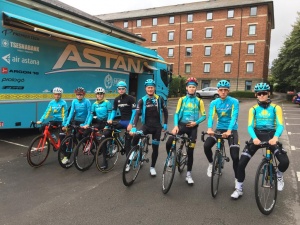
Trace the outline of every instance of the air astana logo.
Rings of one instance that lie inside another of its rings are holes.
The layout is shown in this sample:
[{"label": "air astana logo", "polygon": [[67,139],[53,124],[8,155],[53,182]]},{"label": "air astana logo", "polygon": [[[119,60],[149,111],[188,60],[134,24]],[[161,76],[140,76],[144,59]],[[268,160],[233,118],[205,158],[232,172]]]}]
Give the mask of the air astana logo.
[{"label": "air astana logo", "polygon": [[[53,67],[51,72],[50,71],[45,74],[61,73],[65,72],[82,71],[90,71],[113,72],[117,71],[120,73],[128,74],[128,72],[141,73],[143,72],[143,63],[139,59],[135,59],[102,51],[92,49],[88,48],[84,48],[81,55],[75,45],[69,44],[62,53]],[[74,62],[77,64],[76,68],[63,69],[66,62]]]}]

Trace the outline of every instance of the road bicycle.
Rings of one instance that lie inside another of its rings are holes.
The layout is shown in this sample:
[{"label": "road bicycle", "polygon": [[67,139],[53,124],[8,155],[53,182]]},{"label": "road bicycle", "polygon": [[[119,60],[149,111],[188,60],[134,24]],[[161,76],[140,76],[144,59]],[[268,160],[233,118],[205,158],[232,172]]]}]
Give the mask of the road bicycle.
[{"label": "road bicycle", "polygon": [[98,142],[97,139],[99,139],[102,134],[102,131],[99,131],[97,127],[91,126],[93,127],[87,128],[89,135],[85,137],[83,137],[77,145],[74,152],[74,158],[75,166],[78,170],[82,171],[86,171],[87,170],[91,167],[95,160],[95,154],[98,146]]},{"label": "road bicycle", "polygon": [[[178,172],[181,173],[184,169],[187,163],[187,149],[190,144],[190,140],[185,134],[179,135],[175,135],[167,131],[166,131],[162,140],[160,141],[164,141],[168,135],[173,137],[172,145],[169,151],[166,159],[164,165],[163,173],[162,178],[162,191],[165,195],[169,191],[173,182],[174,177],[176,169],[176,165],[177,166]],[[181,144],[179,146],[177,149],[177,142]]]},{"label": "road bicycle", "polygon": [[[270,146],[268,142],[261,142],[260,145],[261,148],[265,148],[265,154],[263,154],[263,158],[257,169],[255,180],[255,197],[257,205],[261,213],[265,215],[269,215],[273,210],[275,206],[277,198],[277,172],[278,163],[276,158],[273,154],[269,148]],[[282,144],[279,142],[277,142],[277,145],[281,151],[282,149]],[[245,143],[249,146],[248,142]]]},{"label": "road bicycle", "polygon": [[[74,162],[74,155],[75,149],[80,140],[79,141],[77,137],[79,133],[82,133],[80,126],[74,125],[69,125],[67,128],[67,133],[68,133],[65,137],[61,142],[60,149],[58,153],[58,161],[61,167],[67,169],[73,166]],[[64,163],[63,160],[66,156],[68,160],[66,163]]]},{"label": "road bicycle", "polygon": [[[217,142],[216,149],[214,156],[212,168],[211,185],[211,193],[214,198],[217,196],[219,186],[220,176],[222,176],[222,171],[224,168],[225,162],[229,162],[230,161],[229,157],[227,157],[225,148],[224,141],[226,139],[228,140],[234,138],[232,137],[234,136],[230,135],[226,138],[224,138],[223,138],[221,133],[215,133],[214,136],[217,140],[215,141]],[[202,134],[201,138],[204,143],[205,140],[205,135],[208,135],[207,132],[202,132]]]},{"label": "road bicycle", "polygon": [[[27,160],[30,166],[35,167],[40,167],[46,160],[49,154],[51,144],[53,146],[53,150],[56,151],[60,149],[60,139],[57,137],[55,135],[52,131],[57,129],[61,126],[50,125],[52,124],[50,122],[45,124],[41,124],[41,127],[43,127],[43,133],[34,138],[29,146],[27,153]],[[36,127],[37,123],[33,121],[32,120],[30,127]]]},{"label": "road bicycle", "polygon": [[137,145],[132,148],[129,152],[126,159],[123,169],[122,177],[123,179],[123,184],[126,186],[131,186],[134,182],[135,181],[144,162],[149,162],[149,160],[147,157],[148,152],[148,148],[151,144],[149,143],[150,137],[149,135],[145,135],[144,136],[143,131],[138,131],[137,130],[136,135],[140,135],[140,137]]},{"label": "road bicycle", "polygon": [[[112,124],[107,124],[105,130],[109,130],[111,131],[111,135],[112,136],[103,138],[99,141],[99,145],[97,149],[95,160],[96,160],[96,166],[99,171],[104,172],[108,172],[112,170],[116,164],[119,158],[119,153],[125,154],[125,132],[122,137],[120,136],[121,130],[120,130],[116,128],[119,124],[119,122],[114,120]],[[105,157],[106,163],[106,168],[102,168],[104,159]],[[101,154],[103,153],[104,151],[106,155]]]}]

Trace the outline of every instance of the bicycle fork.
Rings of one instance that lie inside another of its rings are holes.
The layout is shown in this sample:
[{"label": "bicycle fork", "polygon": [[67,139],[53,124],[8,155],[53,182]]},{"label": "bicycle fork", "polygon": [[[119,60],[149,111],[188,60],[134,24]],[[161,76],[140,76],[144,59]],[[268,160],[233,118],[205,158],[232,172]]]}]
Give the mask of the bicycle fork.
[{"label": "bicycle fork", "polygon": [[267,150],[266,158],[268,161],[268,163],[264,165],[263,172],[262,187],[273,188],[274,183],[273,174],[273,165],[272,161],[271,152],[268,148]]}]

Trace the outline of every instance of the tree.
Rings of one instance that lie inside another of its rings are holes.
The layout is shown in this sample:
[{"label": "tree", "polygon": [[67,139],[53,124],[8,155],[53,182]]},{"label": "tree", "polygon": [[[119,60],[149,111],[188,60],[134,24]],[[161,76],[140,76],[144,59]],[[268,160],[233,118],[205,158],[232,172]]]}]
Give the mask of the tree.
[{"label": "tree", "polygon": [[298,89],[300,88],[300,14],[298,11],[298,16],[296,21],[294,25],[293,24],[293,29],[289,36],[286,39],[283,45],[280,50],[278,57],[273,61],[271,70],[275,89],[284,91]]}]

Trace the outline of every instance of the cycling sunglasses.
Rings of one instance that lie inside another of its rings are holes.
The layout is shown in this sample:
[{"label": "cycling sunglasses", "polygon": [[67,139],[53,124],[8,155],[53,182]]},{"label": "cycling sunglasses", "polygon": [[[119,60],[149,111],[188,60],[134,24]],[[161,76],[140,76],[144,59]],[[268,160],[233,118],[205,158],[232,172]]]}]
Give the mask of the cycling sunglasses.
[{"label": "cycling sunglasses", "polygon": [[125,90],[127,88],[121,87],[119,87],[118,90]]},{"label": "cycling sunglasses", "polygon": [[259,92],[258,91],[257,96],[263,96],[268,95],[268,92]]}]

